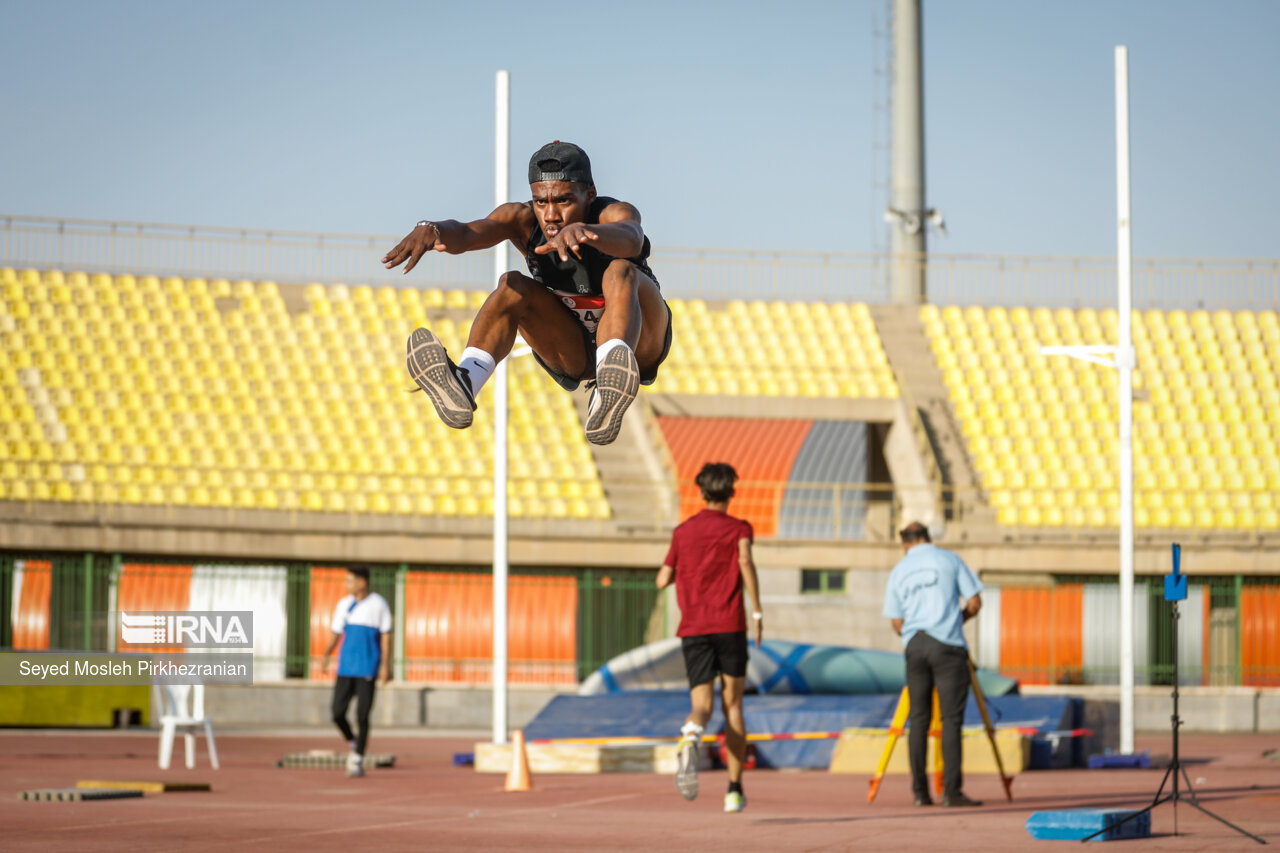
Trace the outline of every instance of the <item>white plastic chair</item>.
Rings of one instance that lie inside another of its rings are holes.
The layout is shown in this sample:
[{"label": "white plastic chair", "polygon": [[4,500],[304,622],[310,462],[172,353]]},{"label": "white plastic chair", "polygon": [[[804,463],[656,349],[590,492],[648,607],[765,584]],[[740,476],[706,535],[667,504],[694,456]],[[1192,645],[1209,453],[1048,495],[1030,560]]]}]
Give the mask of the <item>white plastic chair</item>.
[{"label": "white plastic chair", "polygon": [[169,769],[174,739],[178,729],[182,730],[185,743],[186,768],[194,768],[196,732],[202,727],[206,736],[210,762],[213,769],[220,769],[216,750],[211,719],[204,714],[204,685],[159,685],[163,708],[160,720],[162,728],[159,752],[159,768]]}]

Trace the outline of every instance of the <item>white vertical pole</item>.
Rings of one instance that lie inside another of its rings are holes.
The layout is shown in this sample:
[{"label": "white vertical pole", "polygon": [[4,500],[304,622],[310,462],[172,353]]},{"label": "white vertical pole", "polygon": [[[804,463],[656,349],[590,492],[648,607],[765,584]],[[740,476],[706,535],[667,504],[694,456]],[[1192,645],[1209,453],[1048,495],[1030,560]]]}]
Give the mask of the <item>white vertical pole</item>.
[{"label": "white vertical pole", "polygon": [[1120,564],[1120,752],[1130,754],[1134,749],[1134,505],[1132,419],[1132,376],[1135,360],[1131,332],[1132,315],[1131,306],[1132,289],[1128,72],[1127,46],[1116,46],[1115,51],[1116,132],[1117,143],[1118,313],[1118,341],[1116,363],[1119,370]]},{"label": "white vertical pole", "polygon": [[[508,736],[508,499],[507,493],[508,465],[508,409],[507,360],[503,359],[496,367],[493,378],[495,414],[494,418],[493,527],[493,743],[507,744]],[[496,72],[495,208],[509,201],[509,149],[510,143],[509,120],[509,73],[505,70]],[[507,247],[505,240],[494,247],[494,283],[508,270]]]}]

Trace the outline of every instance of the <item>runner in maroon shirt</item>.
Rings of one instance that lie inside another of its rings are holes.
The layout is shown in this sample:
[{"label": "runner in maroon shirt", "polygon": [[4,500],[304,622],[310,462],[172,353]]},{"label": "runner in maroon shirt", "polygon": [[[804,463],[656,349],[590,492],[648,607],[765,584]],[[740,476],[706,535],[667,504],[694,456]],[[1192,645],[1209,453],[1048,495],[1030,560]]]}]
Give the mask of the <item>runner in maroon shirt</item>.
[{"label": "runner in maroon shirt", "polygon": [[746,732],[742,708],[747,662],[747,628],[742,595],[744,586],[754,605],[753,617],[757,647],[762,640],[763,622],[756,571],[751,552],[753,533],[750,523],[726,513],[738,474],[728,463],[705,464],[696,479],[707,507],[675,528],[670,549],[656,580],[659,590],[675,582],[682,617],[679,629],[690,687],[692,709],[684,724],[678,749],[677,790],[689,801],[698,795],[697,748],[714,707],[713,685],[717,674],[722,675],[721,702],[725,717],[730,784],[725,799],[725,812],[741,812],[747,803],[740,784],[746,749]]}]

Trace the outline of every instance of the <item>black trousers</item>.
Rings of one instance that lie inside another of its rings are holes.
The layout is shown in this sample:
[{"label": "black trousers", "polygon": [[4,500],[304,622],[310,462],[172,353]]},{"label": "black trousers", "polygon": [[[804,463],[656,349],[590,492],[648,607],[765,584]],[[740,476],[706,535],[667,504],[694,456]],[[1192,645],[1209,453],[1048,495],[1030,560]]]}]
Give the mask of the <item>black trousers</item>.
[{"label": "black trousers", "polygon": [[906,677],[910,709],[908,741],[913,790],[916,797],[930,798],[929,776],[926,771],[927,738],[932,716],[932,691],[937,687],[941,719],[941,746],[943,758],[944,797],[951,798],[962,792],[962,764],[961,731],[970,682],[967,649],[942,643],[921,630],[911,638],[906,647]]},{"label": "black trousers", "polygon": [[[356,743],[356,753],[364,755],[369,729],[369,719],[374,696],[376,682],[374,678],[365,678],[338,676],[335,683],[332,705],[332,718],[347,742],[354,739]],[[347,719],[348,708],[353,697],[356,698],[356,709],[358,736],[353,734]]]}]

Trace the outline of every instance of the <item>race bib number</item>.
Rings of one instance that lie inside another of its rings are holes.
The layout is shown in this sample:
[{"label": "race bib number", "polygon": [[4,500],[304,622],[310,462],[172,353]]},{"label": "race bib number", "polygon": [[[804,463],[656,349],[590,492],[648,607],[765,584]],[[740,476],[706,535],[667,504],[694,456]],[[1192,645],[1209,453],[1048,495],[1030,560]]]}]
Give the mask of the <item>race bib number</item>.
[{"label": "race bib number", "polygon": [[550,291],[568,308],[576,315],[578,319],[587,330],[594,334],[605,305],[605,298],[601,295],[585,295],[555,290]]}]

